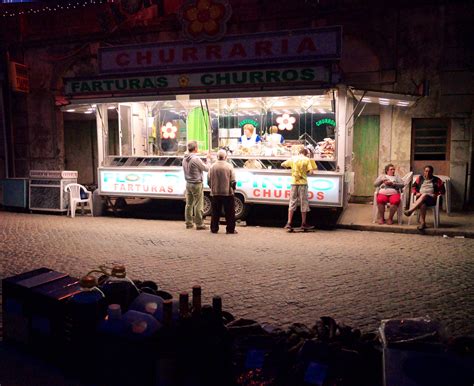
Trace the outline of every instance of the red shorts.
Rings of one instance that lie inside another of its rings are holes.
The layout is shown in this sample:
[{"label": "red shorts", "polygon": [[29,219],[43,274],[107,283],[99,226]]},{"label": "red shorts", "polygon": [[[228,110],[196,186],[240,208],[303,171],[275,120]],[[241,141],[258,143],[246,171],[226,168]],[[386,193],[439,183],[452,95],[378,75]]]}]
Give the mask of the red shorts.
[{"label": "red shorts", "polygon": [[377,203],[380,204],[386,204],[390,203],[390,205],[394,206],[398,206],[400,203],[401,198],[399,193],[391,195],[390,196],[382,194],[377,194]]}]

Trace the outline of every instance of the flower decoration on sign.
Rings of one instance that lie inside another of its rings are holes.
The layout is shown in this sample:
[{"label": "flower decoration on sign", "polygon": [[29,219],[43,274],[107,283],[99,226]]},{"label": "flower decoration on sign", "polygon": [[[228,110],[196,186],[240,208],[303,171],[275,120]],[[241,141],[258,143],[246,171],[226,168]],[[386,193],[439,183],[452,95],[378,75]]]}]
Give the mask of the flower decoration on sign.
[{"label": "flower decoration on sign", "polygon": [[279,130],[292,130],[293,128],[293,124],[295,123],[296,119],[288,114],[284,113],[286,114],[284,114],[276,119],[276,122],[277,120]]},{"label": "flower decoration on sign", "polygon": [[208,40],[212,41],[220,38],[226,33],[226,23],[230,17],[231,13],[231,8],[229,3],[225,0],[189,0],[182,6],[180,13],[180,20],[182,21],[183,33],[185,37],[193,41],[199,41]]},{"label": "flower decoration on sign", "polygon": [[180,87],[187,87],[189,84],[189,77],[185,75],[181,75],[180,77],[179,75],[178,82]]},{"label": "flower decoration on sign", "polygon": [[176,138],[177,129],[178,128],[171,123],[172,122],[167,122],[166,124],[161,127],[162,137],[165,139],[172,139]]}]

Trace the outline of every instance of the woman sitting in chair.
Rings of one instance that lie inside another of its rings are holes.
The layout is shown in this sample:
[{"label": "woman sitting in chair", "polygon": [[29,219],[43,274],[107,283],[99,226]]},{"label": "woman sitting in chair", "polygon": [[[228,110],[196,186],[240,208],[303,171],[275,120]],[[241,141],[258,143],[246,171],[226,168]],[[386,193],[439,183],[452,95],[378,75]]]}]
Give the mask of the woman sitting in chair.
[{"label": "woman sitting in chair", "polygon": [[384,169],[384,174],[381,175],[375,180],[374,185],[379,190],[376,198],[378,211],[378,223],[381,225],[385,223],[384,214],[386,204],[390,203],[390,207],[389,216],[386,223],[390,225],[393,224],[393,217],[399,206],[401,201],[400,194],[401,189],[404,187],[404,183],[402,179],[395,175],[395,168],[393,164],[387,164]]},{"label": "woman sitting in chair", "polygon": [[423,175],[418,176],[412,186],[412,192],[416,199],[412,207],[403,213],[407,216],[411,216],[416,209],[420,209],[420,225],[418,226],[418,230],[422,230],[426,228],[426,210],[428,206],[436,206],[437,197],[444,194],[445,190],[443,182],[440,178],[433,175],[434,169],[431,165],[426,165],[423,170]]}]

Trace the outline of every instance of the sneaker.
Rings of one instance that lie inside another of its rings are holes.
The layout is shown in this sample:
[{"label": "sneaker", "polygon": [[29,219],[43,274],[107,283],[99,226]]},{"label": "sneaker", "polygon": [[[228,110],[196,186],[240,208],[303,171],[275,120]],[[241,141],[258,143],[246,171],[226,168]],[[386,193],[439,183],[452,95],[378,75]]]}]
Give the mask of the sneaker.
[{"label": "sneaker", "polygon": [[192,229],[194,226],[191,224],[186,224],[186,229]]},{"label": "sneaker", "polygon": [[286,229],[292,229],[292,225],[289,223],[288,223],[283,227]]},{"label": "sneaker", "polygon": [[306,230],[314,229],[314,226],[312,226],[308,224],[302,224],[301,227],[301,229]]},{"label": "sneaker", "polygon": [[200,226],[196,226],[196,230],[206,230],[207,228],[207,226],[205,225],[198,225]]},{"label": "sneaker", "polygon": [[239,231],[235,230],[232,232],[227,232],[226,230],[226,234],[238,234],[238,232]]}]

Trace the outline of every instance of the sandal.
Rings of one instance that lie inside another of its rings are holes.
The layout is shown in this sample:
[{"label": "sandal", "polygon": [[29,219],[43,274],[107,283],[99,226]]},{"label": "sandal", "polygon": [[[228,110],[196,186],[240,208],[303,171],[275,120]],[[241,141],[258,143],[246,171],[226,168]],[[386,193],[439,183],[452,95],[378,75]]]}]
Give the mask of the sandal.
[{"label": "sandal", "polygon": [[424,224],[421,224],[418,226],[417,227],[418,230],[421,231],[427,228],[426,224],[422,223]]}]

